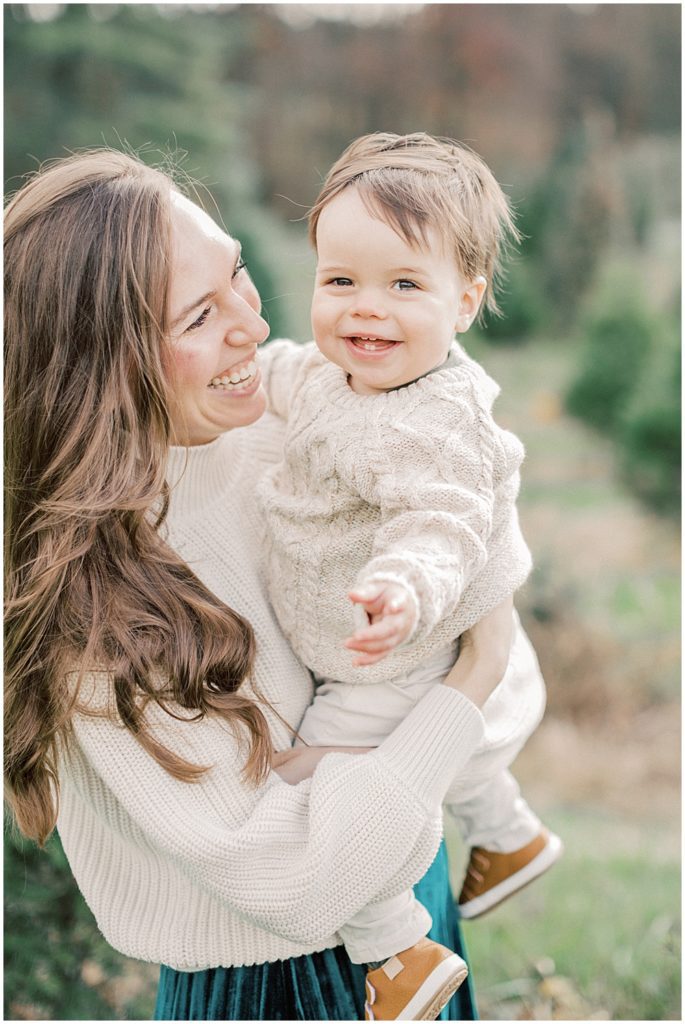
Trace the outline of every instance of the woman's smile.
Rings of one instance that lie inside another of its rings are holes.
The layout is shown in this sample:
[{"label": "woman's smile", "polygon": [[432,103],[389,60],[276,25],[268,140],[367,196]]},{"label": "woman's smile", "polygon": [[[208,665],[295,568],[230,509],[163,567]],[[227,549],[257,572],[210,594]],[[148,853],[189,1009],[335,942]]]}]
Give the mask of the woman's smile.
[{"label": "woman's smile", "polygon": [[214,377],[208,386],[210,389],[234,392],[241,394],[251,393],[260,384],[259,368],[255,359],[243,362],[223,371],[218,375]]},{"label": "woman's smile", "polygon": [[209,443],[225,431],[255,422],[265,412],[266,402],[257,355],[257,347],[268,335],[268,326],[260,314],[260,298],[240,254],[240,244],[221,230],[210,217],[183,197],[174,194],[172,198],[173,260],[170,287],[170,321],[177,324],[168,346],[173,391],[171,405],[174,444],[189,445]]}]

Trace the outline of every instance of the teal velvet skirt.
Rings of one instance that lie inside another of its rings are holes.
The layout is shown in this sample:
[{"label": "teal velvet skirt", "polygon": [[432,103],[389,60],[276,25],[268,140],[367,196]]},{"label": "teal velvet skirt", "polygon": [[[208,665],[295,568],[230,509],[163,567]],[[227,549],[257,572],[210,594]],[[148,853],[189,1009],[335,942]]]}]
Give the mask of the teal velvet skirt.
[{"label": "teal velvet skirt", "polygon": [[[209,969],[197,972],[182,972],[162,965],[154,1020],[293,1021],[364,1021],[365,973],[363,966],[351,963],[342,945],[322,952],[279,961],[246,967]],[[449,885],[447,856],[444,841],[433,863],[424,877],[413,889],[433,918],[430,937],[454,950],[467,960],[453,897]],[[443,1020],[476,1020],[477,1015],[470,975],[439,1016]]]}]

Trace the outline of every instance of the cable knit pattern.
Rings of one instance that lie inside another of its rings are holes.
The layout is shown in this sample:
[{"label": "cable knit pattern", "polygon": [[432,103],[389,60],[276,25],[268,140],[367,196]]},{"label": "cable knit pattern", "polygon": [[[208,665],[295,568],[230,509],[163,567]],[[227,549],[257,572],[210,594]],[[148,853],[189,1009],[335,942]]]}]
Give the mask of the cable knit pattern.
[{"label": "cable knit pattern", "polygon": [[[312,344],[304,347],[278,340],[266,347],[265,379],[273,410],[288,419],[283,461],[266,474],[258,490],[268,521],[267,551],[271,599],[283,630],[302,660],[318,675],[348,682],[385,682],[414,668],[439,648],[452,641],[523,584],[530,570],[531,556],[520,531],[516,507],[524,447],[514,435],[497,426],[490,411],[500,388],[455,342],[447,366],[397,390],[374,396],[358,395],[349,387],[344,370],[326,360]],[[419,613],[410,641],[375,665],[355,669],[343,641],[355,631],[349,589],[380,579],[405,585],[415,599]]]},{"label": "cable knit pattern", "polygon": [[[223,721],[213,716],[196,723],[180,708],[178,721],[153,706],[148,715],[155,736],[190,761],[212,767],[197,784],[180,783],[165,772],[115,720],[86,716],[76,717],[74,740],[60,767],[61,794],[58,827],[73,873],[107,940],[124,954],[186,970],[269,962],[338,945],[337,929],[371,899],[399,892],[422,876],[436,852],[441,833],[440,806],[457,763],[463,765],[484,735],[481,712],[457,692],[439,685],[374,753],[360,757],[329,753],[311,779],[292,787],[272,772],[264,786],[252,787],[241,779],[246,747]],[[312,696],[311,677],[291,652],[269,607],[260,556],[266,530],[253,496],[257,478],[281,455],[282,423],[269,414],[252,427],[233,431],[205,447],[171,450],[168,477],[174,488],[165,529],[169,541],[213,591],[253,622],[258,642],[255,683],[288,723],[297,726]],[[111,684],[106,672],[92,672],[84,691],[92,707],[111,704]],[[276,749],[284,749],[292,740],[288,731],[266,707]]]}]

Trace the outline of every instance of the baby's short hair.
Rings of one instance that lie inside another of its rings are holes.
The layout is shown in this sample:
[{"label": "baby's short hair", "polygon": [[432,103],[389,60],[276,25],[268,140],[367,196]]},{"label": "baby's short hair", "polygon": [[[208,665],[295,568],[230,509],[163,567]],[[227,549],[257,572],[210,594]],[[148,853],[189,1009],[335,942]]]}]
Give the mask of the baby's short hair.
[{"label": "baby's short hair", "polygon": [[499,313],[494,292],[502,271],[501,261],[507,247],[519,239],[509,201],[485,162],[468,147],[452,140],[418,132],[405,135],[378,133],[362,136],[349,145],[330,170],[315,203],[309,212],[309,237],[315,248],[318,220],[323,208],[346,187],[354,184],[372,214],[384,220],[412,245],[426,244],[428,228],[434,228],[440,233],[449,253],[453,253],[459,273],[469,282],[481,275],[488,281],[483,306],[494,313]]}]

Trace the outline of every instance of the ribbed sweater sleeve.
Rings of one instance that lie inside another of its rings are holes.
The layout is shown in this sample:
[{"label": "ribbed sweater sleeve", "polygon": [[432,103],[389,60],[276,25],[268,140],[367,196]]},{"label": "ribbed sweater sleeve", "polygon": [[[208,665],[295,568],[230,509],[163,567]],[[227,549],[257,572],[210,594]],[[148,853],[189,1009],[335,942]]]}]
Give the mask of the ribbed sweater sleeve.
[{"label": "ribbed sweater sleeve", "polygon": [[436,851],[441,832],[439,810],[451,774],[465,763],[483,735],[483,719],[477,708],[457,692],[440,685],[416,706],[394,735],[369,755],[327,754],[311,779],[290,787],[273,772],[265,785],[251,790],[240,781],[240,762],[225,726],[219,722],[175,722],[157,710],[151,712],[150,723],[164,741],[190,760],[214,766],[198,786],[175,780],[142,750],[134,736],[107,718],[78,717],[75,728],[78,745],[91,771],[95,772],[118,807],[163,860],[169,860],[197,886],[254,924],[288,940],[314,944],[329,936],[371,899],[402,890],[420,877]]}]

